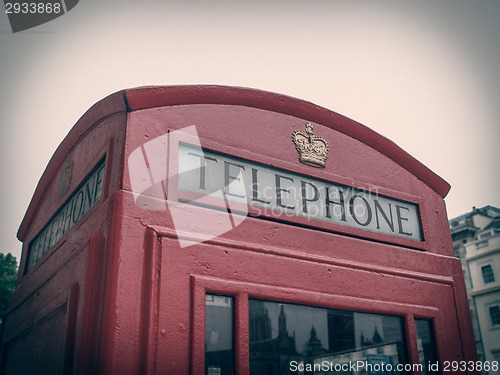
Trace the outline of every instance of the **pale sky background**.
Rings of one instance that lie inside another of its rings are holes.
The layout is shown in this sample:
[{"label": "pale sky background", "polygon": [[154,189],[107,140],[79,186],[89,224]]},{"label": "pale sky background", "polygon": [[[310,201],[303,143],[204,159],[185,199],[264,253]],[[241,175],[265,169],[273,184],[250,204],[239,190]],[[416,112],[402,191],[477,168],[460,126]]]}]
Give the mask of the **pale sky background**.
[{"label": "pale sky background", "polygon": [[81,115],[92,105],[109,94],[124,88],[148,85],[196,84],[217,84],[249,87],[271,91],[310,101],[358,121],[393,141],[450,183],[453,187],[446,199],[449,218],[489,204],[500,207],[499,146],[500,135],[500,0],[398,0],[212,1],[107,1],[82,0],[66,15],[36,28],[12,34],[4,8],[0,5],[0,173],[0,252],[11,252],[20,259],[21,246],[16,234],[37,183],[54,151]]}]

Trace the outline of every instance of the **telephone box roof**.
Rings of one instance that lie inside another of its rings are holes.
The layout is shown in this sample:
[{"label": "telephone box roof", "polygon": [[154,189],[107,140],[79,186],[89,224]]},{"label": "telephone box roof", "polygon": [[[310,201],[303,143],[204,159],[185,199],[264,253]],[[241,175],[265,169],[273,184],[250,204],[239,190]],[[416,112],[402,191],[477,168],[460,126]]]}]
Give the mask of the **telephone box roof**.
[{"label": "telephone box roof", "polygon": [[244,106],[290,115],[328,127],[355,139],[371,147],[392,160],[424,182],[444,199],[451,187],[447,182],[390,140],[361,124],[353,120],[325,108],[303,100],[280,94],[249,88],[212,85],[198,85],[188,86],[180,85],[178,86],[151,86],[134,88],[122,90],[112,94],[96,103],[80,118],[56,150],[39,181],[29,206],[18,231],[18,238],[22,240],[28,227],[35,209],[42,198],[45,189],[59,167],[65,160],[67,154],[78,140],[93,127],[99,124],[101,120],[115,114],[142,110],[156,107],[198,104],[212,104]]}]

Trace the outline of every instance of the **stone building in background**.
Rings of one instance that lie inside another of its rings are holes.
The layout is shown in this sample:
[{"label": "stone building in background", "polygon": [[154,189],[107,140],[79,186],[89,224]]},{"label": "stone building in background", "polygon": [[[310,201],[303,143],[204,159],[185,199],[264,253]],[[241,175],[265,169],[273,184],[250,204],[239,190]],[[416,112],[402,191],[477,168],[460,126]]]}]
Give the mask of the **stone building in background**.
[{"label": "stone building in background", "polygon": [[479,209],[474,206],[472,211],[450,220],[450,225],[455,253],[461,259],[471,312],[474,329],[479,360],[484,361],[500,361],[500,209],[489,205]]}]

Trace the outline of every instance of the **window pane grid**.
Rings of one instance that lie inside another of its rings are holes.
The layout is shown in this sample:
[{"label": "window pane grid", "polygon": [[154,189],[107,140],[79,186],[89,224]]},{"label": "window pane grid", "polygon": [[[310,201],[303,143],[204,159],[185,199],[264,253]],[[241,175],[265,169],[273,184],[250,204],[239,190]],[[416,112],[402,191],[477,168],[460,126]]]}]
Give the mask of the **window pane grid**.
[{"label": "window pane grid", "polygon": [[489,307],[489,309],[492,325],[500,325],[500,306],[498,305],[493,306]]},{"label": "window pane grid", "polygon": [[485,285],[487,283],[495,282],[495,279],[492,267],[490,264],[489,264],[481,267],[482,274]]}]

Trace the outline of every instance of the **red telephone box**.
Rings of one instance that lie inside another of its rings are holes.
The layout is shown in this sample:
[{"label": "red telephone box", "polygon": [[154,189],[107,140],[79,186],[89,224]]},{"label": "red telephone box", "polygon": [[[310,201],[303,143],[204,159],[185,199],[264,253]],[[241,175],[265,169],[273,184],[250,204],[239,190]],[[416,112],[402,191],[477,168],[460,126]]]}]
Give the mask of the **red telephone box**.
[{"label": "red telephone box", "polygon": [[446,372],[460,363],[477,359],[460,261],[454,257],[444,201],[450,185],[393,143],[359,123],[308,102],[259,90],[216,86],[138,87],[116,93],[95,104],[77,123],[57,149],[40,180],[17,236],[24,243],[17,288],[10,298],[3,335],[2,364],[3,373],[66,374],[431,374]]}]

